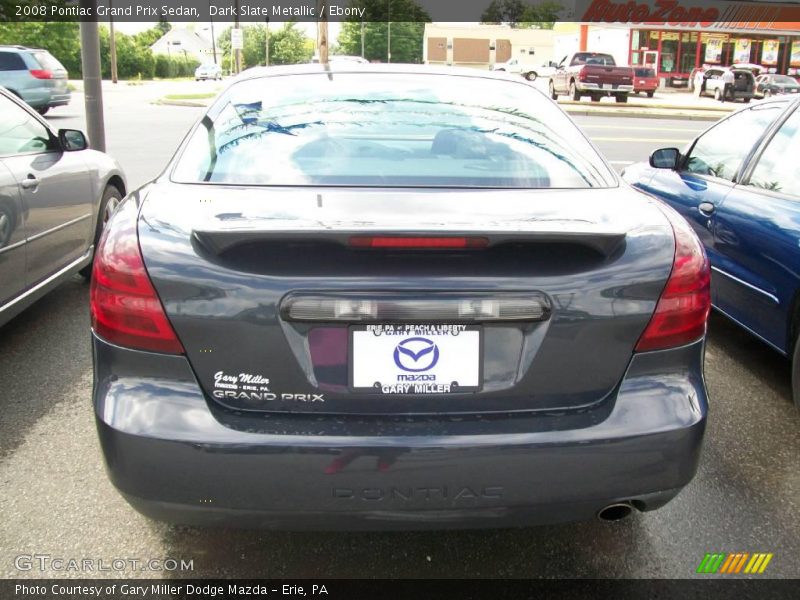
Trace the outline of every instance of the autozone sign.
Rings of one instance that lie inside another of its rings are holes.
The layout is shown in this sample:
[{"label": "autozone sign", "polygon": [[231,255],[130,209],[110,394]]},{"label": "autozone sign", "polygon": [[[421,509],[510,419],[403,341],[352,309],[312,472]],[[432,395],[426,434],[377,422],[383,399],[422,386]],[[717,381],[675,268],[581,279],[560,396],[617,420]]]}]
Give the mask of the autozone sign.
[{"label": "autozone sign", "polygon": [[676,0],[591,0],[580,20],[584,22],[626,23],[688,27],[719,27],[753,29],[766,26],[782,29],[797,29],[800,24],[800,7],[796,4],[792,5],[755,2],[713,2],[697,0],[693,3]]},{"label": "autozone sign", "polygon": [[715,23],[720,17],[720,12],[716,7],[702,6],[694,6],[688,7],[679,3],[678,0],[655,0],[651,2],[631,0],[619,2],[615,2],[611,0],[593,0],[581,20],[585,22],[613,22],[659,24],[678,24],[686,26],[709,26]]}]

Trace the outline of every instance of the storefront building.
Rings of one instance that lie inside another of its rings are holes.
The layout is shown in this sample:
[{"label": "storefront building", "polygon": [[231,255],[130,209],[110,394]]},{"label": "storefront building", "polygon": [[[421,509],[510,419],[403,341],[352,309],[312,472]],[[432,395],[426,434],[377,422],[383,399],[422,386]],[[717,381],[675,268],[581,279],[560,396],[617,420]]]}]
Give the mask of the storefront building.
[{"label": "storefront building", "polygon": [[724,66],[747,63],[763,66],[766,72],[793,75],[800,74],[800,23],[773,23],[770,29],[757,29],[741,28],[728,31],[695,29],[688,31],[676,28],[668,29],[657,28],[631,27],[628,63],[633,66],[649,66],[655,68],[659,77],[668,85],[682,85],[687,83],[692,71],[705,65]]}]

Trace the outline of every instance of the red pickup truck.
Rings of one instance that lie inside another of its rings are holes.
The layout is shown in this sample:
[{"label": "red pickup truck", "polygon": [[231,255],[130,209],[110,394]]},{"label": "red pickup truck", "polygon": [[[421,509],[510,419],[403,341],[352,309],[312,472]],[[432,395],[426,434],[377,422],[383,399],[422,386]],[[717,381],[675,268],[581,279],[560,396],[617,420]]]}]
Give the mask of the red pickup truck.
[{"label": "red pickup truck", "polygon": [[582,96],[590,96],[593,101],[599,101],[602,96],[614,96],[617,102],[627,102],[628,94],[633,92],[634,87],[633,83],[634,73],[631,67],[617,66],[613,57],[609,54],[592,52],[578,52],[567,56],[562,59],[550,81],[549,86],[550,95],[555,100],[561,95],[568,95],[572,100],[579,101]]}]

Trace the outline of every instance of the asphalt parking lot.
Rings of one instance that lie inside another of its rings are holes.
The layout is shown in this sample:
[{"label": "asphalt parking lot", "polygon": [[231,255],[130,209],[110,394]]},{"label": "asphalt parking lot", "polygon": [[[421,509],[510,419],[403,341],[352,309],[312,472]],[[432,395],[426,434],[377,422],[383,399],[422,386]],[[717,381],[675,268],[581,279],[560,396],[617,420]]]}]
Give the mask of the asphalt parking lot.
[{"label": "asphalt parking lot", "polygon": [[[95,433],[91,405],[91,350],[89,342],[88,285],[77,276],[0,329],[0,577],[92,576],[85,573],[17,569],[19,555],[42,554],[60,558],[129,559],[174,558],[194,561],[192,572],[121,571],[99,575],[227,577],[445,577],[637,577],[692,577],[706,552],[770,552],[775,554],[764,576],[800,578],[800,417],[791,400],[789,362],[718,315],[712,315],[706,358],[706,375],[712,405],[701,464],[695,480],[666,508],[612,524],[596,522],[511,530],[392,533],[283,533],[185,528],[152,522],[131,510],[106,479]],[[158,174],[200,109],[147,104],[151,91],[119,88],[106,94],[108,150],[120,160],[134,186]],[[708,123],[608,117],[582,117],[575,119],[618,169],[645,157],[652,148],[682,145]],[[72,105],[48,115],[55,127],[83,127],[81,97],[77,95]]]}]

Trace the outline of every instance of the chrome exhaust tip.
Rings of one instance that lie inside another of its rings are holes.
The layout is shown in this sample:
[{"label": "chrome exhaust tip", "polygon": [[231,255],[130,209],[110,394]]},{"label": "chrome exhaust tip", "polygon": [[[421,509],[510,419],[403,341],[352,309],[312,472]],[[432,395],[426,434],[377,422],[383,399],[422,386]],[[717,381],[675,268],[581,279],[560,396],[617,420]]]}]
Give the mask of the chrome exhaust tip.
[{"label": "chrome exhaust tip", "polygon": [[633,508],[631,504],[626,502],[620,503],[613,503],[599,510],[596,517],[601,521],[609,522],[622,520],[630,516],[633,511]]}]

